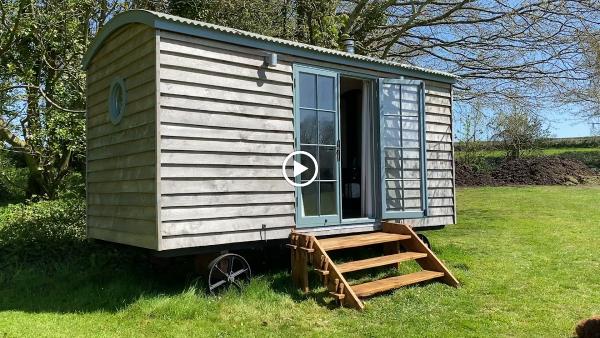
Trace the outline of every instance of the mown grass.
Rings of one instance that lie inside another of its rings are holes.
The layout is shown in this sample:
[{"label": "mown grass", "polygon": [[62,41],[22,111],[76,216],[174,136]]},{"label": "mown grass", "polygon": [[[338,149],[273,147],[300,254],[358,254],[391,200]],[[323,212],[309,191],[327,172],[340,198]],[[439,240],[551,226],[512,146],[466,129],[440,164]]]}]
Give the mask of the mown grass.
[{"label": "mown grass", "polygon": [[91,254],[84,257],[51,260],[42,267],[35,264],[9,268],[0,279],[0,336],[294,336],[332,336],[477,337],[487,336],[546,337],[570,337],[578,320],[600,313],[600,212],[600,187],[516,187],[458,189],[459,224],[427,233],[436,251],[462,283],[462,288],[455,289],[439,283],[407,288],[367,300],[365,311],[331,308],[319,294],[301,295],[291,287],[289,275],[284,269],[259,275],[240,293],[232,291],[217,297],[206,296],[201,285],[185,274],[156,273],[136,256]]}]

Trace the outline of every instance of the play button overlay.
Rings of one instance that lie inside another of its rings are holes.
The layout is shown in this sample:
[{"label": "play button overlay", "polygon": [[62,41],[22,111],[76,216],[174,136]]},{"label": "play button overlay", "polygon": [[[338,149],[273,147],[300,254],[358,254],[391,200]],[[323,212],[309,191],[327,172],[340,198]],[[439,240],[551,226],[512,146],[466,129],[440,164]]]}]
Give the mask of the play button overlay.
[{"label": "play button overlay", "polygon": [[296,177],[304,172],[309,169],[307,167],[301,164],[296,161],[294,161],[293,166],[293,173],[294,177]]},{"label": "play button overlay", "polygon": [[[309,153],[305,151],[295,151],[289,154],[288,154],[282,164],[282,173],[285,180],[291,185],[295,187],[303,187],[308,185],[312,183],[316,178],[318,174],[318,164],[315,158]],[[296,183],[294,180],[303,173],[310,169],[306,166],[302,164],[294,159],[296,155],[303,156],[307,156],[312,162],[314,166],[314,172],[312,176],[308,181],[300,183]],[[290,160],[293,161],[293,180],[286,174],[286,169]]]}]

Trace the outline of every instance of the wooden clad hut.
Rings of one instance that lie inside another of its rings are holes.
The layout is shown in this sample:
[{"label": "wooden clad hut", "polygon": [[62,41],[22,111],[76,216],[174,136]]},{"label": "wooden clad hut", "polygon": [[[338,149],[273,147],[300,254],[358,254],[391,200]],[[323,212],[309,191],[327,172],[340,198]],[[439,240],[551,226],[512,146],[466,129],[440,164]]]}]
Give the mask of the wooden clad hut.
[{"label": "wooden clad hut", "polygon": [[[137,10],[116,15],[99,33],[82,62],[87,74],[87,213],[88,237],[161,251],[259,242],[288,238],[292,230],[317,236],[377,231],[385,220],[399,220],[414,227],[435,227],[456,223],[452,134],[452,85],[457,77],[447,73],[279,39],[154,12]],[[305,155],[285,158],[295,150],[312,154],[318,167]],[[292,172],[294,159],[304,172],[294,177]],[[284,174],[299,186],[293,186],[283,178]]]}]

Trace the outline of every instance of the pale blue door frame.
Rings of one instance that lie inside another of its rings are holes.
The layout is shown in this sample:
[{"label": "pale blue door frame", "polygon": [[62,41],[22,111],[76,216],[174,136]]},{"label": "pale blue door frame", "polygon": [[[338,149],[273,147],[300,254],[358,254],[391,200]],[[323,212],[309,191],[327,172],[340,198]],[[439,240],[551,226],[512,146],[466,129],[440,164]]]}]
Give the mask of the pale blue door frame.
[{"label": "pale blue door frame", "polygon": [[[296,222],[298,227],[310,227],[336,225],[341,223],[340,181],[341,181],[339,131],[339,74],[333,71],[299,65],[294,65],[294,115],[295,149],[309,152],[315,157],[319,165],[319,172],[316,180],[308,186],[302,187],[296,187]],[[303,183],[313,175],[313,170],[309,171],[296,177],[296,183]],[[298,156],[295,160],[304,164],[307,156]],[[312,162],[307,162],[306,167],[313,168]]]},{"label": "pale blue door frame", "polygon": [[428,197],[427,188],[426,136],[425,115],[425,89],[423,81],[382,78],[378,80],[379,116],[379,135],[380,167],[381,215],[382,219],[394,219],[421,218],[427,216]]}]

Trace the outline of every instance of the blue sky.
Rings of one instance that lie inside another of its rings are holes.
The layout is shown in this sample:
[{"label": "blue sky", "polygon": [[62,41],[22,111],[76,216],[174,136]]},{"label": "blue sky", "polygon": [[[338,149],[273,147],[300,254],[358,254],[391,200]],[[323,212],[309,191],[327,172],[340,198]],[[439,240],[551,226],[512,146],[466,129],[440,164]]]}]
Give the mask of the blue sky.
[{"label": "blue sky", "polygon": [[[550,137],[566,138],[573,137],[587,137],[592,135],[591,121],[582,118],[579,114],[581,107],[565,105],[561,108],[556,108],[550,111],[546,108],[545,113],[541,115],[550,131]],[[464,136],[462,132],[463,115],[470,110],[470,106],[455,102],[453,109],[454,109],[455,137],[459,139]],[[490,137],[490,130],[486,127],[494,113],[488,110],[486,116],[482,122],[483,124],[483,134],[478,136],[484,140]],[[598,128],[600,128],[600,118],[594,121],[598,123]]]},{"label": "blue sky", "polygon": [[558,137],[580,137],[591,136],[591,121],[582,118],[576,113],[584,110],[585,108],[575,105],[566,105],[564,106],[544,115],[550,127],[553,136]]},{"label": "blue sky", "polygon": [[581,119],[578,119],[571,116],[565,116],[561,116],[563,117],[553,116],[549,118],[551,133],[556,137],[575,137],[590,136],[590,123],[586,121],[581,121]]}]

